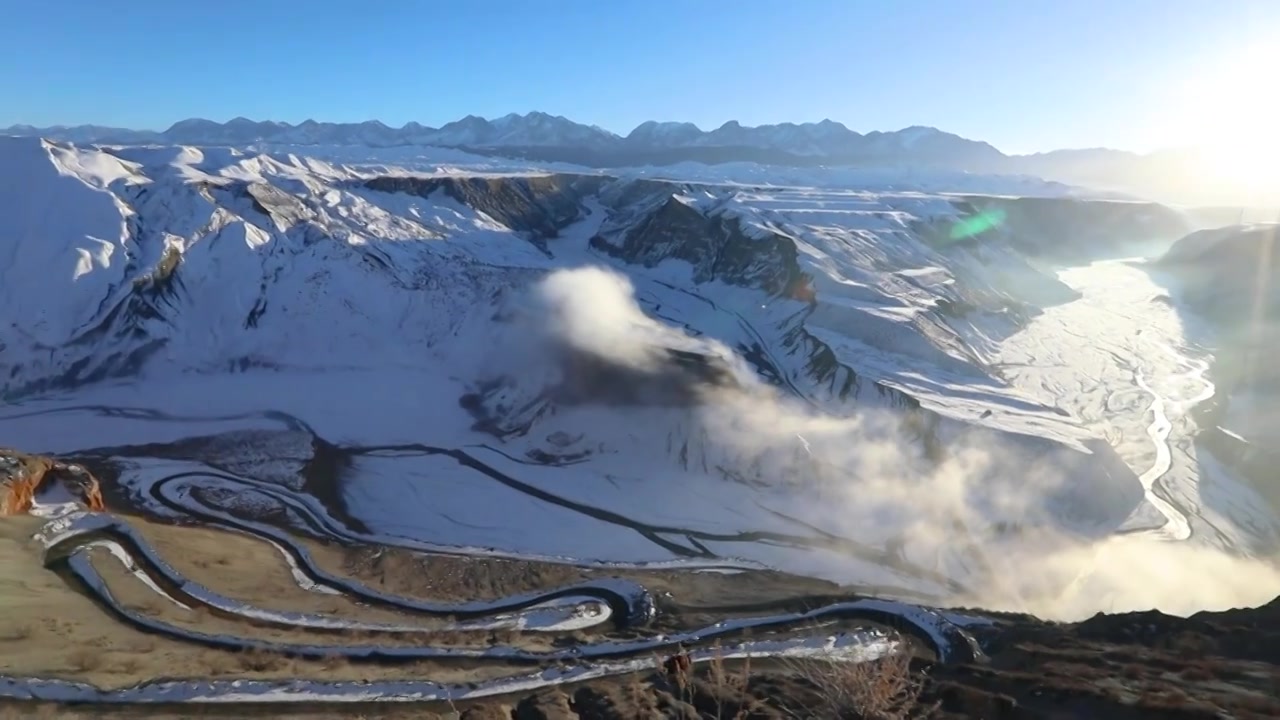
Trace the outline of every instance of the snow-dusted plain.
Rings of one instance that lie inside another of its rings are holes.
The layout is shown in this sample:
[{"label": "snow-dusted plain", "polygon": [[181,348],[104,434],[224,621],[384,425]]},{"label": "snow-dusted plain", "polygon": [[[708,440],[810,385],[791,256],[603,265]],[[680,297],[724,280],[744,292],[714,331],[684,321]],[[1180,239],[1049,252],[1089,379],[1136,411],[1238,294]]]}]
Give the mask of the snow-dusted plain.
[{"label": "snow-dusted plain", "polygon": [[[108,454],[124,464],[120,483],[155,512],[172,512],[148,499],[162,461],[128,447],[234,433],[243,477],[271,479],[244,502],[326,504],[315,513],[368,540],[571,561],[780,568],[905,597],[1036,606],[1095,575],[1095,549],[1123,537],[1164,547],[1205,546],[1230,558],[1251,557],[1276,541],[1276,520],[1227,472],[1196,453],[1189,410],[1214,391],[1203,373],[1210,351],[1192,346],[1138,268],[1110,265],[1062,270],[1037,257],[1040,239],[999,219],[1026,194],[1086,205],[1062,188],[1028,179],[819,170],[776,172],[757,166],[639,168],[586,172],[423,151],[302,148],[80,147],[25,138],[0,138],[0,301],[1,443],[37,452]],[[347,460],[326,500],[307,499],[271,449],[285,435],[323,442]],[[1165,242],[1142,204],[1113,202],[1110,244]],[[1077,594],[1064,615],[1124,605],[1129,587],[1109,587],[1110,594]],[[1045,558],[1061,561],[1046,578],[1029,572]],[[1097,235],[1082,210],[1080,236]],[[180,460],[209,470],[204,456]]]}]

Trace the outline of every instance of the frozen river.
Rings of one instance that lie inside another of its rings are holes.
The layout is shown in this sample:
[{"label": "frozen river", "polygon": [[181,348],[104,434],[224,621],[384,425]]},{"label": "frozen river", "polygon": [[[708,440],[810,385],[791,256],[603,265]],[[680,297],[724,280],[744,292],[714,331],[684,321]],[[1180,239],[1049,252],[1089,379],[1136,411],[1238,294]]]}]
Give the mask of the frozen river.
[{"label": "frozen river", "polygon": [[1066,410],[1101,437],[1105,437],[1140,478],[1147,502],[1123,528],[1173,541],[1189,541],[1236,549],[1272,542],[1276,524],[1264,501],[1193,442],[1198,429],[1191,409],[1214,396],[1215,388],[1208,374],[1213,358],[1204,332],[1179,315],[1168,299],[1168,292],[1135,262],[1116,259],[1061,271],[1058,278],[1082,294],[1080,300],[1050,308],[1003,344],[998,363],[1009,382],[1043,401]]}]

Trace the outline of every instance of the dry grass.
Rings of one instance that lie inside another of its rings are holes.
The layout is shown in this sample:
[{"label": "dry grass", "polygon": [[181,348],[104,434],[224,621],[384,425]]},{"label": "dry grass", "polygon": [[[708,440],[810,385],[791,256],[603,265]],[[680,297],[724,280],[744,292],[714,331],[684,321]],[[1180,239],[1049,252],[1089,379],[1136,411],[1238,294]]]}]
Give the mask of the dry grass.
[{"label": "dry grass", "polygon": [[51,704],[30,704],[24,703],[7,706],[0,710],[0,720],[50,720],[59,717],[59,709],[57,705]]},{"label": "dry grass", "polygon": [[1174,635],[1166,641],[1169,649],[1177,651],[1187,657],[1203,657],[1216,654],[1220,651],[1214,639],[1198,633],[1181,632]]},{"label": "dry grass", "polygon": [[98,669],[102,666],[104,658],[104,651],[98,646],[85,644],[70,652],[66,659],[71,670],[82,673]]},{"label": "dry grass", "polygon": [[328,654],[319,660],[320,666],[326,670],[333,671],[349,666],[349,662],[347,658],[341,655],[335,654]]},{"label": "dry grass", "polygon": [[31,637],[34,632],[34,626],[28,622],[19,622],[9,621],[0,626],[0,641],[14,641],[25,640]]},{"label": "dry grass", "polygon": [[[708,663],[707,674],[715,695],[717,720],[743,720],[762,705],[749,691],[751,672],[750,658],[744,659],[737,673],[729,672],[719,648],[717,647],[716,654]],[[727,708],[724,701],[725,696],[738,700]]]},{"label": "dry grass", "polygon": [[1146,667],[1142,665],[1134,663],[1124,665],[1121,669],[1121,674],[1125,677],[1131,679],[1138,679],[1144,677],[1148,671]]},{"label": "dry grass", "polygon": [[658,713],[658,709],[653,699],[651,688],[640,674],[634,674],[625,685],[624,694],[635,714],[639,717],[653,717]]},{"label": "dry grass", "polygon": [[[669,716],[686,719],[743,720],[758,716],[770,706],[779,707],[796,720],[920,720],[932,714],[939,706],[921,702],[926,677],[924,673],[912,671],[910,654],[898,653],[868,662],[851,662],[837,658],[795,659],[783,661],[786,672],[811,689],[802,700],[776,697],[777,688],[753,671],[751,659],[745,658],[732,664],[727,662],[718,648],[703,670],[686,662],[677,663],[677,655],[663,663],[655,657],[655,666],[663,670],[679,703],[679,711]],[[642,709],[640,682],[636,679],[628,687],[632,707]]]},{"label": "dry grass", "polygon": [[164,601],[157,598],[148,598],[137,603],[135,609],[139,612],[149,617],[158,617],[164,615],[167,609]]},{"label": "dry grass", "polygon": [[231,651],[219,650],[212,650],[201,656],[201,664],[209,675],[216,677],[229,675],[235,673],[239,667],[237,654]]},{"label": "dry grass", "polygon": [[873,661],[853,662],[819,658],[787,661],[787,668],[816,689],[821,705],[805,708],[804,718],[828,718],[832,720],[913,720],[928,717],[937,707],[922,703],[920,697],[924,687],[925,675],[912,671],[910,654],[898,652]]},{"label": "dry grass", "polygon": [[116,666],[116,670],[123,674],[132,676],[138,674],[142,668],[142,662],[139,658],[127,656],[119,660]]},{"label": "dry grass", "polygon": [[1215,673],[1210,669],[1203,665],[1190,665],[1181,671],[1181,677],[1185,680],[1195,682],[1207,682],[1215,679]]},{"label": "dry grass", "polygon": [[1235,707],[1242,711],[1257,713],[1273,718],[1280,717],[1280,700],[1258,694],[1244,694],[1233,697]]},{"label": "dry grass", "polygon": [[289,662],[288,658],[280,654],[262,650],[253,649],[237,653],[238,664],[242,670],[253,672],[276,671],[284,668]]},{"label": "dry grass", "polygon": [[138,653],[150,653],[156,650],[156,642],[152,637],[146,636],[142,636],[130,641],[125,649],[131,652]]}]

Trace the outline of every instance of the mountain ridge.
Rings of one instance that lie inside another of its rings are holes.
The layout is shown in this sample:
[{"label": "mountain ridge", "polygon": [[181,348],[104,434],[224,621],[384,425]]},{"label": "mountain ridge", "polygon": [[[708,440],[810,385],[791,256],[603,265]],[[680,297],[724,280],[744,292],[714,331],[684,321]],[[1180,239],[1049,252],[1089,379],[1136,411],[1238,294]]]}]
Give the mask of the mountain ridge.
[{"label": "mountain ridge", "polygon": [[411,121],[396,129],[378,120],[349,123],[320,122],[310,119],[294,124],[272,120],[254,121],[239,115],[223,123],[199,117],[180,120],[160,131],[93,125],[58,125],[43,127],[21,124],[0,130],[4,134],[27,136],[37,135],[80,142],[129,143],[161,141],[192,144],[272,142],[306,144],[432,145],[473,148],[611,146],[633,149],[684,147],[766,147],[807,155],[837,155],[848,152],[859,142],[879,149],[899,137],[904,150],[924,138],[969,143],[1003,154],[987,143],[969,140],[931,127],[917,125],[895,131],[862,134],[830,119],[814,122],[745,126],[733,119],[712,130],[703,130],[693,123],[645,121],[624,136],[596,126],[577,123],[565,117],[536,111],[523,114],[511,113],[491,120],[472,114],[435,128]]},{"label": "mountain ridge", "polygon": [[39,127],[19,124],[0,130],[0,135],[35,136],[81,144],[134,145],[252,146],[257,145],[363,147],[445,147],[480,155],[540,162],[561,162],[596,168],[667,166],[687,162],[715,165],[742,162],[788,167],[892,167],[1034,177],[1170,203],[1194,205],[1247,205],[1238,189],[1200,183],[1206,158],[1192,150],[1165,150],[1144,154],[1106,148],[1062,149],[1026,154],[1006,154],[993,145],[928,126],[915,125],[893,131],[857,132],[830,118],[815,122],[745,126],[734,119],[707,131],[690,122],[649,120],[624,135],[536,110],[522,115],[514,113],[490,120],[471,114],[435,129],[411,120],[397,129],[377,120],[353,123],[256,121],[237,116],[224,123],[198,118],[181,119],[163,131],[139,130],[92,125]]}]

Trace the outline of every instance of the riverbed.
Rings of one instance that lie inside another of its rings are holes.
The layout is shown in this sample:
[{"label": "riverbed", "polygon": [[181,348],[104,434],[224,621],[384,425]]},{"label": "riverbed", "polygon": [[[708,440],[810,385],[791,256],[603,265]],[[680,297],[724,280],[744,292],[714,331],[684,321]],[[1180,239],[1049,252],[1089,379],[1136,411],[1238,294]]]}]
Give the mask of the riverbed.
[{"label": "riverbed", "polygon": [[1275,544],[1277,520],[1253,490],[1194,443],[1198,428],[1191,409],[1214,397],[1212,337],[1191,318],[1183,318],[1169,298],[1169,291],[1149,275],[1138,260],[1109,260],[1059,271],[1059,279],[1082,294],[1081,299],[1048,309],[1002,345],[998,365],[1005,378],[1021,390],[1070,413],[1078,422],[1109,442],[1140,479],[1147,502],[1118,530],[1170,541],[1191,542],[1238,550]]}]

